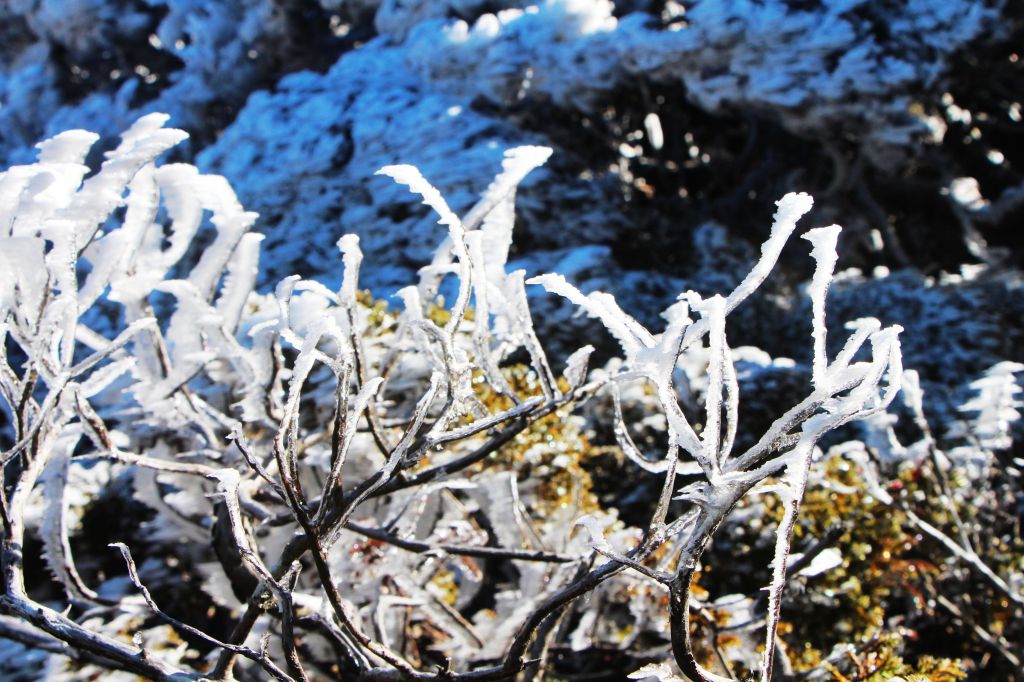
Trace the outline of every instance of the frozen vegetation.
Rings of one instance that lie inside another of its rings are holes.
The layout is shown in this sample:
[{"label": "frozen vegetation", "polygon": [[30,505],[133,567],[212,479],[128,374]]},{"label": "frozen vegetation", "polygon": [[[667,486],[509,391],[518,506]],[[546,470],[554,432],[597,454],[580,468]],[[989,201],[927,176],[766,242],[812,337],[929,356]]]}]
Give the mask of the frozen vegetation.
[{"label": "frozen vegetation", "polygon": [[154,679],[587,679],[599,674],[647,679],[1020,679],[1024,632],[1024,501],[1018,383],[1024,357],[1022,113],[1024,14],[1004,0],[883,2],[857,0],[444,2],[401,0],[0,0],[0,330],[0,446],[3,458],[4,596],[0,602],[0,678],[90,680],[104,667]]}]

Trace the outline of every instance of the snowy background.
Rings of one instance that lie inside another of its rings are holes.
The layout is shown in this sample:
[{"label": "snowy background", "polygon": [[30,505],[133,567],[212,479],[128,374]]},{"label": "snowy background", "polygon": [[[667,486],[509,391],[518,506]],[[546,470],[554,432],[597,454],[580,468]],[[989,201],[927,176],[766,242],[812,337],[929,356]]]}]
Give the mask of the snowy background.
[{"label": "snowy background", "polygon": [[[751,262],[776,200],[787,191],[807,191],[816,197],[815,222],[843,224],[840,268],[852,268],[833,297],[835,313],[849,319],[875,309],[906,326],[907,364],[951,391],[1001,359],[1021,359],[1020,222],[1024,212],[1021,130],[1022,12],[1003,0],[880,2],[850,0],[699,2],[556,0],[541,3],[464,0],[306,0],[8,0],[0,4],[0,159],[4,166],[33,160],[35,141],[73,127],[101,132],[107,149],[139,114],[162,110],[193,137],[177,157],[227,177],[264,235],[262,273],[265,287],[294,272],[337,284],[334,242],[343,232],[359,233],[368,261],[362,284],[386,297],[429,260],[442,237],[423,206],[373,171],[391,162],[416,164],[457,210],[467,210],[497,171],[505,148],[542,143],[556,150],[547,168],[531,175],[519,192],[514,260],[529,272],[560,271],[585,289],[608,289],[649,321],[689,285],[707,293],[728,290]],[[791,322],[806,318],[795,294],[810,272],[802,259],[794,259],[745,321],[739,341],[755,342],[774,355],[792,355],[804,330]],[[551,339],[571,338],[563,314],[550,310]]]}]

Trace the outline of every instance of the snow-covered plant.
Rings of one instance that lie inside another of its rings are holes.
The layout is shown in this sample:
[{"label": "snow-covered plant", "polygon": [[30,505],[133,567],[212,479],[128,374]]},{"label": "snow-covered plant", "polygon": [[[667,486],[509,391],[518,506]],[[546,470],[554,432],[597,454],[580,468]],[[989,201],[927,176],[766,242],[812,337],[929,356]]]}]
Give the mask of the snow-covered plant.
[{"label": "snow-covered plant", "polygon": [[[0,393],[12,443],[3,453],[3,635],[90,665],[161,680],[246,678],[507,680],[543,665],[561,620],[580,597],[607,589],[610,579],[629,570],[667,597],[667,609],[653,599],[636,606],[637,618],[660,612],[677,666],[691,680],[726,679],[700,666],[691,640],[692,584],[707,546],[742,499],[771,489],[785,502],[775,539],[760,676],[771,679],[783,589],[790,571],[790,540],[819,440],[833,428],[882,412],[898,392],[903,375],[897,327],[858,319],[835,358],[826,353],[825,299],[836,261],[837,225],[806,231],[816,269],[807,291],[812,301],[813,384],[749,448],[734,449],[741,421],[739,382],[726,330],[727,316],[764,282],[812,199],[803,193],[784,196],[757,264],[731,293],[707,298],[688,290],[664,313],[665,329],[649,331],[603,292],[584,294],[556,273],[532,278],[506,270],[518,183],[550,155],[544,147],[520,147],[507,152],[503,169],[466,216],[457,216],[433,186],[412,166],[388,166],[379,171],[423,198],[448,234],[417,285],[401,289],[402,312],[391,312],[358,289],[363,254],[353,234],[338,240],[344,270],[339,290],[291,276],[266,295],[255,290],[260,237],[224,179],[181,164],[155,166],[157,156],[186,136],[150,114],[131,128],[95,174],[82,163],[96,136],[74,130],[40,144],[39,162],[0,174]],[[576,407],[600,392],[613,397],[615,439],[630,459],[661,479],[646,526],[631,530],[588,496],[579,462],[587,448]],[[590,345],[574,351],[558,373],[535,332],[525,288],[533,283],[569,300],[605,326],[622,348],[622,358],[589,374]],[[127,484],[153,514],[138,538],[104,537],[125,561],[120,578],[81,568],[82,496]],[[151,586],[177,565],[200,574],[211,605],[233,614],[229,632],[191,621]],[[657,460],[639,450],[621,413],[619,393],[639,383],[647,387],[668,427],[667,449]],[[64,595],[39,595],[26,579],[25,544],[37,536]],[[189,645],[156,647],[154,629],[169,626]],[[680,396],[703,395],[699,425],[684,410]],[[450,286],[455,300],[445,308],[436,293]],[[701,369],[699,392],[682,367]],[[680,487],[681,472],[698,479]]]}]

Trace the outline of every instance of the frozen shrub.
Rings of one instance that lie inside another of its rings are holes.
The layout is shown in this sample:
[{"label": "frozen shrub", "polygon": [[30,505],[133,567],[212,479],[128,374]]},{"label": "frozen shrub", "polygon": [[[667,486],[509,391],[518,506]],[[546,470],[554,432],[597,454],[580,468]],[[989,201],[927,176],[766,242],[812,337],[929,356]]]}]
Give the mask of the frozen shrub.
[{"label": "frozen shrub", "polygon": [[[695,646],[690,621],[707,610],[695,582],[710,541],[756,496],[773,492],[781,506],[770,547],[770,583],[766,600],[731,600],[765,624],[741,649],[748,668],[772,676],[785,582],[794,570],[835,567],[835,551],[790,564],[790,545],[821,438],[849,421],[880,418],[904,381],[897,328],[866,318],[853,323],[838,355],[826,354],[825,300],[836,259],[837,225],[805,232],[816,268],[808,289],[813,318],[811,384],[798,404],[780,406],[781,415],[749,448],[734,448],[741,413],[737,373],[726,331],[728,315],[762,284],[812,199],[793,193],[779,201],[773,227],[752,270],[725,296],[683,292],[653,334],[603,292],[583,294],[555,273],[532,278],[506,271],[516,186],[551,153],[544,147],[519,147],[506,153],[502,170],[473,209],[460,219],[413,166],[388,166],[380,171],[419,196],[448,234],[418,283],[400,290],[401,311],[393,311],[358,288],[362,255],[355,235],[338,240],[343,268],[339,290],[290,276],[269,293],[255,291],[261,238],[225,180],[183,164],[155,165],[155,158],[186,136],[151,114],[135,123],[95,174],[82,163],[96,136],[75,130],[40,144],[39,162],[0,174],[0,394],[11,446],[2,452],[3,589],[0,636],[52,653],[49,672],[86,680],[101,667],[154,679],[391,679],[486,680],[540,675],[553,643],[569,640],[574,650],[615,631],[662,635],[675,665],[691,680],[725,680]],[[594,492],[591,433],[579,406],[598,395],[612,398],[609,420],[619,451],[658,482],[642,526],[625,525]],[[622,348],[621,359],[588,373],[589,346],[580,347],[561,368],[552,367],[535,332],[524,288],[536,283],[600,321]],[[666,445],[656,458],[636,444],[622,415],[620,393],[639,389]],[[934,535],[1014,600],[1019,593],[969,549],[934,528]],[[89,513],[109,496],[149,510],[98,528]],[[32,576],[30,548],[39,544],[54,583]],[[997,374],[1005,420],[1012,398],[1006,367]],[[675,673],[664,663],[641,672],[668,680]],[[448,306],[436,295],[443,284],[456,293]],[[624,583],[636,598],[616,593]]]}]

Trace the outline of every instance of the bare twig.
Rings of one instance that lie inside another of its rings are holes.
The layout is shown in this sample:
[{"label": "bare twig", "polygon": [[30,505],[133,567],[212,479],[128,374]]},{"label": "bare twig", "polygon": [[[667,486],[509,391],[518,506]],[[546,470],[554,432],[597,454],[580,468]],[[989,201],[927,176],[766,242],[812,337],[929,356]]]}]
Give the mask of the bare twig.
[{"label": "bare twig", "polygon": [[276,679],[285,682],[296,682],[291,677],[273,663],[265,653],[252,650],[247,647],[234,645],[223,642],[194,627],[187,624],[173,617],[162,611],[153,599],[149,591],[141,581],[129,549],[124,543],[111,543],[110,546],[119,550],[126,563],[130,580],[143,597],[150,609],[158,616],[179,631],[212,645],[246,657],[257,663]]}]

